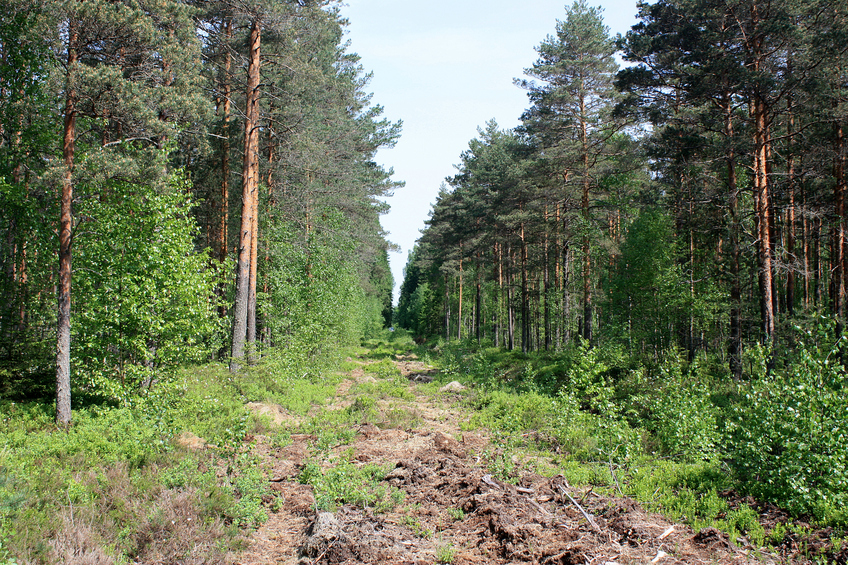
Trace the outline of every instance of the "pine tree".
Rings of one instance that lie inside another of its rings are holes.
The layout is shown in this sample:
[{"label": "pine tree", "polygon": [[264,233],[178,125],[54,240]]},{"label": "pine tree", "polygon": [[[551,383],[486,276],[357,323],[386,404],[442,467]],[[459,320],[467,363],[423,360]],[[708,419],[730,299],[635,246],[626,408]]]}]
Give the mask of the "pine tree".
[{"label": "pine tree", "polygon": [[581,335],[590,342],[593,334],[593,285],[592,242],[595,238],[591,202],[599,184],[599,168],[603,161],[608,141],[624,126],[611,118],[617,95],[612,81],[618,68],[614,58],[615,44],[603,22],[600,8],[589,8],[585,0],[579,0],[566,10],[566,20],[557,21],[556,36],[549,36],[537,49],[540,58],[524,73],[542,82],[519,80],[517,84],[528,90],[532,106],[522,118],[528,133],[538,139],[538,147],[561,173],[565,187],[577,186],[580,196],[580,215],[582,238],[583,320]]},{"label": "pine tree", "polygon": [[[176,135],[176,124],[192,121],[204,111],[204,102],[197,93],[199,70],[198,43],[190,17],[190,8],[173,0],[144,7],[134,2],[123,2],[63,0],[44,6],[42,14],[55,23],[55,30],[66,29],[55,39],[62,45],[60,67],[64,73],[61,188],[60,193],[57,367],[57,422],[65,427],[70,424],[71,268],[74,223],[72,206],[77,179],[90,175],[104,179],[120,174],[125,178],[136,173],[149,182],[163,177],[162,148],[168,139]],[[96,152],[87,152],[88,147],[99,147]]]}]

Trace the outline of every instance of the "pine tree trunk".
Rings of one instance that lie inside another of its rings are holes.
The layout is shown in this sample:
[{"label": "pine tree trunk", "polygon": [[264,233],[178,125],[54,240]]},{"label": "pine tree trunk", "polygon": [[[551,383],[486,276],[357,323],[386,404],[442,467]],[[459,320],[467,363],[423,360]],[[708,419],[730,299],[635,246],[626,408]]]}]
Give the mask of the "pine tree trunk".
[{"label": "pine tree trunk", "polygon": [[496,318],[494,321],[494,342],[496,347],[502,346],[501,339],[501,331],[504,308],[504,291],[503,266],[502,247],[500,243],[495,243],[495,251],[497,259],[496,266],[497,270],[498,292],[496,314]]},{"label": "pine tree trunk", "polygon": [[[228,256],[229,226],[229,183],[231,171],[230,164],[230,143],[231,99],[232,94],[231,79],[231,56],[228,50],[225,55],[225,60],[222,79],[222,98],[220,106],[223,117],[220,166],[221,170],[221,178],[219,212],[216,248],[217,256],[222,269],[225,264]],[[227,306],[223,300],[226,293],[226,285],[222,282],[217,289],[217,295],[221,299],[218,309],[218,313],[221,318],[225,318],[227,314]],[[224,34],[228,41],[232,38],[232,20],[227,20],[224,24]]]},{"label": "pine tree trunk", "polygon": [[515,347],[515,316],[513,296],[513,261],[511,248],[508,244],[506,251],[507,259],[507,314],[508,322],[507,347],[511,352]]},{"label": "pine tree trunk", "polygon": [[461,342],[462,336],[462,326],[463,304],[463,269],[462,244],[460,244],[459,274],[458,304],[457,340]]},{"label": "pine tree trunk", "polygon": [[76,129],[76,93],[73,86],[73,75],[77,62],[76,46],[78,35],[76,29],[76,22],[71,21],[69,27],[66,106],[64,112],[63,150],[64,168],[60,203],[59,250],[59,271],[56,370],[56,423],[66,428],[71,424],[71,385],[70,362],[71,330],[70,326],[71,308],[72,248],[72,228],[73,175]]},{"label": "pine tree trunk", "polygon": [[729,230],[731,271],[730,309],[729,363],[729,368],[735,380],[741,379],[742,374],[741,295],[740,266],[740,250],[739,239],[740,229],[738,203],[738,185],[737,187],[735,152],[733,148],[733,137],[734,133],[731,101],[728,97],[726,104],[726,131],[728,142],[731,148],[727,154],[727,186],[729,202],[730,222]]},{"label": "pine tree trunk", "polygon": [[[220,238],[218,244],[218,254],[220,263],[224,263],[228,255],[229,194],[230,160],[230,145],[229,141],[231,112],[231,57],[228,51],[225,56],[223,84],[223,114],[221,172],[221,189]],[[228,41],[232,36],[232,21],[226,20],[224,31]]]},{"label": "pine tree trunk", "polygon": [[[258,197],[258,186],[252,202],[253,208],[251,215],[252,220],[251,225],[252,232],[251,237],[250,270],[248,294],[247,328],[246,335],[248,351],[248,362],[251,364],[255,363],[258,355],[257,350],[257,324],[256,320],[257,310],[256,300],[257,296],[258,258],[258,226],[259,222]],[[258,170],[254,170],[253,178],[258,178]],[[258,160],[254,165],[258,165]]]},{"label": "pine tree trunk", "polygon": [[450,300],[449,277],[445,273],[444,288],[445,288],[444,293],[444,329],[446,341],[450,342],[450,316],[451,318]]},{"label": "pine tree trunk", "polygon": [[846,245],[845,196],[845,150],[844,131],[841,124],[835,124],[835,137],[834,178],[835,182],[834,189],[835,214],[836,218],[833,257],[831,269],[834,283],[834,310],[837,322],[837,334],[840,335],[845,326],[846,290],[846,264],[845,249]]},{"label": "pine tree trunk", "polygon": [[520,229],[521,249],[521,315],[522,333],[521,337],[522,345],[522,352],[529,352],[531,337],[531,323],[529,313],[529,301],[528,278],[527,268],[528,256],[523,222]]},{"label": "pine tree trunk", "polygon": [[[807,213],[802,213],[801,223],[803,243],[804,277],[804,309],[806,313],[811,307],[812,300],[811,281],[811,230],[810,223]],[[807,198],[806,191],[802,183],[801,188],[802,210],[807,211]]]},{"label": "pine tree trunk", "polygon": [[[593,335],[593,314],[590,272],[591,274],[590,240],[588,233],[590,220],[589,203],[589,191],[590,187],[589,170],[589,157],[587,125],[585,119],[581,119],[581,133],[583,166],[582,185],[583,189],[582,200],[582,212],[584,221],[583,252],[583,322],[582,335],[585,340],[591,343]],[[586,112],[583,108],[584,103],[581,99],[581,114]]]},{"label": "pine tree trunk", "polygon": [[755,131],[754,132],[754,185],[755,195],[761,276],[761,299],[762,327],[765,340],[770,341],[774,338],[775,326],[772,235],[771,224],[771,202],[767,170],[768,136],[766,117],[766,109],[764,101],[757,97],[753,102]]},{"label": "pine tree trunk", "polygon": [[259,168],[255,164],[258,160],[258,110],[261,33],[260,21],[257,17],[253,22],[250,33],[249,44],[250,53],[246,97],[242,208],[236,293],[234,308],[234,315],[232,349],[230,368],[231,372],[237,372],[240,367],[239,362],[244,356],[244,347],[247,334],[249,299],[252,269],[250,260],[253,249],[252,239],[254,231],[253,221],[254,199],[258,198],[258,180],[255,175]]},{"label": "pine tree trunk", "polygon": [[565,244],[563,251],[562,286],[562,306],[563,344],[570,343],[572,339],[571,312],[571,301],[569,293],[569,289],[571,268],[571,250],[569,245]]},{"label": "pine tree trunk", "polygon": [[476,263],[475,276],[476,277],[475,284],[476,289],[475,304],[475,314],[474,319],[475,337],[479,345],[482,336],[481,321],[483,315],[482,308],[482,289],[481,274],[481,254],[478,250]]},{"label": "pine tree trunk", "polygon": [[794,129],[794,117],[793,102],[791,96],[787,98],[788,126],[787,136],[788,140],[787,170],[788,184],[788,196],[786,248],[787,260],[790,266],[787,270],[786,291],[786,310],[790,317],[794,315],[796,296],[796,263],[795,258],[796,222],[796,182],[795,159],[793,143]]},{"label": "pine tree trunk", "polygon": [[[548,231],[546,226],[543,247],[543,272],[542,295],[541,299],[543,303],[544,348],[547,352],[552,346],[552,333],[550,313],[550,292],[549,237]],[[548,208],[546,204],[545,211],[545,225],[548,226],[549,219]]]}]

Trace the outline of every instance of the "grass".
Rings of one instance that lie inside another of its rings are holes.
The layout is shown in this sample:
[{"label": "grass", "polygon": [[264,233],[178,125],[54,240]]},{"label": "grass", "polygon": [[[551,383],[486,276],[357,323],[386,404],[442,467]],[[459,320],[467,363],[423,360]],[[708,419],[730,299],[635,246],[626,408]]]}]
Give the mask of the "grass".
[{"label": "grass", "polygon": [[[0,564],[20,562],[44,564],[66,561],[171,562],[190,560],[224,564],[227,553],[240,547],[244,533],[260,525],[279,502],[270,490],[265,471],[250,451],[252,435],[269,430],[268,422],[245,409],[246,402],[275,402],[294,414],[304,415],[314,406],[321,406],[333,395],[341,377],[332,373],[335,366],[292,372],[284,356],[271,355],[234,377],[222,363],[193,367],[153,387],[148,396],[136,397],[121,405],[104,401],[75,404],[72,427],[66,432],[55,428],[52,401],[14,402],[0,400]],[[352,439],[352,433],[334,432],[329,424],[319,430],[319,441],[326,445]],[[184,448],[176,438],[187,431],[203,441],[207,448]],[[272,433],[272,446],[281,447],[290,442],[290,430],[278,429]]]},{"label": "grass", "polygon": [[[629,496],[674,521],[685,522],[697,531],[710,526],[727,533],[732,542],[741,537],[756,546],[781,543],[794,526],[780,525],[765,529],[755,508],[727,497],[728,492],[743,492],[731,469],[717,457],[721,428],[711,431],[709,419],[725,412],[741,398],[728,384],[699,368],[702,374],[686,373],[673,358],[659,369],[660,376],[669,382],[658,383],[647,368],[609,370],[613,363],[602,351],[588,355],[583,351],[570,361],[567,353],[559,358],[549,354],[527,355],[454,343],[442,349],[441,355],[431,358],[442,370],[439,381],[458,380],[471,388],[463,403],[472,415],[461,424],[465,430],[483,428],[489,431],[494,447],[482,455],[489,473],[505,481],[514,481],[532,460],[551,462],[536,467],[545,474],[560,473],[573,485],[593,486],[597,492]],[[704,416],[704,407],[684,395],[674,399],[680,406],[676,418],[701,427],[710,443],[710,450],[668,453],[661,451],[671,443],[663,435],[673,432],[670,427],[681,423],[656,409],[664,407],[662,400],[654,397],[659,389],[664,395],[696,394],[685,379],[701,379],[702,388],[710,392],[706,406],[713,412]],[[844,543],[846,525],[835,513],[829,518],[800,517],[817,528],[833,526],[834,548]],[[594,391],[588,401],[579,395],[585,391]]]},{"label": "grass", "polygon": [[437,547],[435,557],[435,562],[439,564],[453,564],[456,558],[456,548],[450,544],[440,544]]}]

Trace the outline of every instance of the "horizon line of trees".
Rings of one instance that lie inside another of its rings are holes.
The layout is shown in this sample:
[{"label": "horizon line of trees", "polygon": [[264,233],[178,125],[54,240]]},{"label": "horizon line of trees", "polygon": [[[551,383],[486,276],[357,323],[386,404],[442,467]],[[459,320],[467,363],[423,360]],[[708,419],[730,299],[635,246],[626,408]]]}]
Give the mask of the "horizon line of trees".
[{"label": "horizon line of trees", "polygon": [[294,356],[304,360],[334,343],[352,343],[390,321],[392,280],[387,255],[390,248],[378,219],[389,207],[380,199],[402,185],[373,161],[377,149],[395,144],[402,124],[386,121],[366,90],[370,78],[344,40],[345,21],[334,0],[1,0],[0,7],[0,368],[5,382],[0,393],[26,396],[56,390],[58,424],[71,422],[71,392],[124,399],[146,391],[171,368],[191,360],[229,358],[232,372],[257,359],[264,348],[284,347]]},{"label": "horizon line of trees", "polygon": [[[757,343],[774,348],[791,327],[821,315],[836,318],[839,332],[845,328],[848,263],[846,256],[846,123],[848,119],[848,4],[835,0],[796,3],[788,0],[661,0],[639,3],[639,21],[625,36],[611,37],[599,9],[577,0],[537,48],[538,58],[516,85],[527,90],[530,104],[515,130],[502,130],[491,120],[462,154],[457,174],[445,180],[424,232],[408,259],[395,322],[421,336],[484,340],[513,350],[555,350],[582,339],[590,343],[618,343],[647,359],[673,347],[719,355],[735,378],[741,377],[744,346]],[[619,70],[616,54],[630,64]]]}]

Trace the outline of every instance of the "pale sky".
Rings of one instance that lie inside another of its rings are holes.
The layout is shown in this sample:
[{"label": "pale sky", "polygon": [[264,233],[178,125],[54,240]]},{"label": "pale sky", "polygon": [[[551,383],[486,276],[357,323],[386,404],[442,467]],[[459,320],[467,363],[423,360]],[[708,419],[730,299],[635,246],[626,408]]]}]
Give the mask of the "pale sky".
[{"label": "pale sky", "polygon": [[[376,157],[380,164],[395,171],[394,180],[407,182],[389,201],[391,212],[382,218],[382,225],[389,234],[388,239],[402,248],[401,253],[390,253],[396,300],[408,254],[418,237],[444,178],[455,175],[460,155],[488,120],[495,119],[502,129],[517,126],[522,112],[528,105],[526,92],[513,85],[513,78],[523,76],[523,69],[531,66],[537,57],[535,49],[547,36],[555,33],[556,20],[565,19],[565,8],[572,1],[555,0],[347,0],[342,12],[350,21],[347,38],[351,41],[350,51],[360,54],[363,68],[374,75],[368,91],[373,92],[373,102],[384,107],[387,119],[403,121],[403,133],[395,148],[381,150]],[[589,6],[602,6],[605,21],[613,35],[627,32],[636,21],[636,0],[588,0]]]}]

